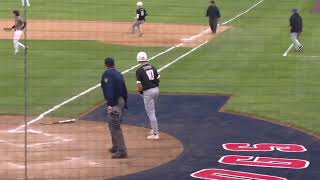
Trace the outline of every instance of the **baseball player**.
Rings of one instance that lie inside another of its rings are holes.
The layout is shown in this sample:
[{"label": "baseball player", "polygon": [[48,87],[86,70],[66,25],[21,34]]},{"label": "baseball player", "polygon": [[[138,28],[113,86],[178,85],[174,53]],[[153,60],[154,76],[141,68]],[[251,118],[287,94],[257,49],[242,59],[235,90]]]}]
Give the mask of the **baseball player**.
[{"label": "baseball player", "polygon": [[25,21],[21,18],[20,13],[18,10],[14,10],[12,13],[14,14],[15,18],[15,24],[10,28],[4,28],[5,31],[10,31],[14,30],[14,34],[13,41],[14,51],[15,55],[17,55],[19,51],[19,47],[21,47],[26,50],[28,48],[25,45],[20,42],[19,43],[20,38],[23,33],[24,28],[25,30],[26,25],[26,21]]},{"label": "baseball player", "polygon": [[115,69],[115,64],[113,58],[105,58],[105,65],[108,69],[103,73],[101,81],[101,86],[104,96],[104,97],[107,102],[107,110],[108,116],[107,118],[111,135],[112,143],[112,147],[108,150],[113,153],[112,158],[115,159],[127,158],[127,148],[124,139],[123,133],[121,127],[124,107],[125,109],[128,96],[126,85],[123,77],[121,73]]},{"label": "baseball player", "polygon": [[137,55],[137,60],[141,65],[139,69],[137,69],[136,73],[136,77],[137,81],[136,83],[138,91],[143,97],[145,109],[149,118],[151,126],[152,130],[151,128],[150,135],[146,137],[148,138],[146,139],[155,140],[160,139],[158,127],[158,124],[155,112],[155,105],[157,101],[159,94],[159,90],[160,76],[156,68],[148,63],[148,58],[146,53],[144,52],[139,52]]},{"label": "baseball player", "polygon": [[302,32],[303,28],[302,16],[301,18],[300,14],[299,16],[298,9],[292,9],[292,14],[290,18],[291,34],[291,38],[294,44],[297,51],[301,51],[303,48],[303,46],[299,40],[299,37]]},{"label": "baseball player", "polygon": [[22,6],[25,7],[29,7],[30,5],[30,4],[29,0],[21,0],[22,2]]},{"label": "baseball player", "polygon": [[140,38],[143,34],[141,29],[140,26],[141,25],[146,21],[146,17],[148,14],[146,10],[145,10],[143,6],[143,2],[139,1],[136,5],[137,5],[136,15],[135,20],[132,26],[132,34],[135,34],[137,28],[139,32],[139,36]]}]

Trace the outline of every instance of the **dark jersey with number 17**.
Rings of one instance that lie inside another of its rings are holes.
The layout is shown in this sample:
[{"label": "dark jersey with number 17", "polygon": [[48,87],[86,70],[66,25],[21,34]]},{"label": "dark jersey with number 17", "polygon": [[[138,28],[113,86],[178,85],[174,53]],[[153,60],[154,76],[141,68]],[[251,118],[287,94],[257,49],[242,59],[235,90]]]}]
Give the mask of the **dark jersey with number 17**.
[{"label": "dark jersey with number 17", "polygon": [[141,21],[145,21],[146,20],[146,16],[148,15],[147,11],[143,8],[140,8],[136,10],[136,14],[138,15],[138,20]]},{"label": "dark jersey with number 17", "polygon": [[153,66],[149,64],[145,64],[141,66],[136,72],[137,83],[141,83],[143,88],[143,91],[153,88],[158,87],[159,85],[160,80],[160,76],[158,73],[157,69]]}]

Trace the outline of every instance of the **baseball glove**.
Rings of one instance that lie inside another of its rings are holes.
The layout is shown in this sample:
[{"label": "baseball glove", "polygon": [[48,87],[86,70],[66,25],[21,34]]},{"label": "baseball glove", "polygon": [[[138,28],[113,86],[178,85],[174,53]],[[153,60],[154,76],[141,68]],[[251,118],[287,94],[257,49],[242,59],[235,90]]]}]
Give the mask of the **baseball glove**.
[{"label": "baseball glove", "polygon": [[13,29],[11,28],[6,27],[2,29],[5,31],[11,31]]}]

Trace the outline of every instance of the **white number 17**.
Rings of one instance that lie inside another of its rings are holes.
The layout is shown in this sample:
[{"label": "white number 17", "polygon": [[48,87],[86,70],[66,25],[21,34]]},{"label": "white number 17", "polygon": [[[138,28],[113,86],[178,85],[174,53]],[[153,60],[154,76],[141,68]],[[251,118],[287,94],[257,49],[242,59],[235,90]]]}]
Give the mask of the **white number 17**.
[{"label": "white number 17", "polygon": [[153,70],[147,70],[146,73],[149,79],[150,80],[154,80],[154,74]]}]

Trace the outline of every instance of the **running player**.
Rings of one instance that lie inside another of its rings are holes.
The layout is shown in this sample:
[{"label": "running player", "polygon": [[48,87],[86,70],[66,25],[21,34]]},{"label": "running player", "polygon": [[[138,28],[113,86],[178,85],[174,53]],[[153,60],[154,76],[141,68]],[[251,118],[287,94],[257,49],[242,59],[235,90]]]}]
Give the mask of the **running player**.
[{"label": "running player", "polygon": [[145,10],[143,6],[143,2],[139,1],[136,5],[137,5],[136,15],[135,20],[132,26],[132,34],[135,34],[137,28],[139,32],[139,33],[140,38],[143,34],[141,29],[140,26],[142,24],[146,21],[146,17],[148,14],[146,10]]},{"label": "running player", "polygon": [[19,42],[20,38],[23,33],[24,28],[25,30],[26,25],[26,21],[25,21],[21,18],[20,13],[18,10],[14,10],[12,13],[14,14],[15,18],[15,24],[10,28],[4,28],[4,30],[9,31],[14,30],[14,35],[13,39],[14,51],[15,55],[17,55],[19,51],[19,47],[23,47],[21,48],[26,49],[28,48],[23,44]]}]

